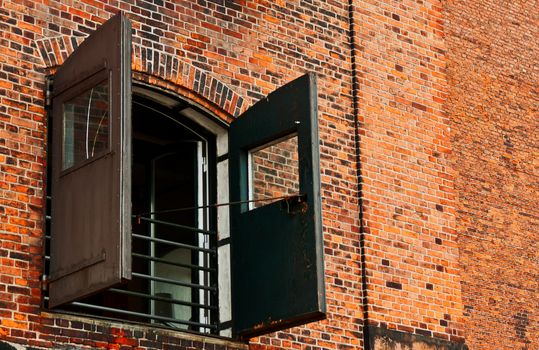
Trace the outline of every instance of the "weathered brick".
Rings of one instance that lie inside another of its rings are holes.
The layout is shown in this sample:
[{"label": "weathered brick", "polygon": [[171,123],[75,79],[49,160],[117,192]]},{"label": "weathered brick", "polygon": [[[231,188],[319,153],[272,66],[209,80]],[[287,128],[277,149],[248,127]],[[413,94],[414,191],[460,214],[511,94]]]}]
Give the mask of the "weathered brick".
[{"label": "weathered brick", "polygon": [[[43,196],[47,130],[43,91],[45,80],[93,30],[120,9],[134,22],[133,61],[134,79],[189,98],[227,123],[269,92],[307,71],[315,71],[319,79],[319,111],[323,218],[328,320],[251,340],[252,349],[305,348],[363,348],[364,324],[426,337],[466,343],[474,349],[535,347],[538,343],[537,244],[539,214],[535,203],[538,196],[537,81],[537,9],[534,2],[459,1],[424,1],[408,2],[353,0],[349,2],[313,1],[125,1],[84,0],[73,2],[43,2],[0,0],[0,245],[0,313],[2,317],[0,338],[33,346],[55,347],[78,346],[110,348],[235,348],[242,344],[226,346],[177,338],[130,324],[117,330],[101,323],[80,323],[54,314],[43,318],[40,276],[43,270]],[[292,179],[278,153],[264,165],[268,196],[283,192]]]},{"label": "weathered brick", "polygon": [[[537,238],[539,230],[539,209],[534,203],[539,193],[536,178],[539,171],[538,163],[530,160],[537,157],[539,142],[537,130],[539,126],[538,110],[539,96],[536,87],[539,77],[538,64],[539,43],[534,38],[538,25],[529,19],[537,15],[537,7],[528,2],[475,1],[464,3],[458,0],[446,8],[448,63],[447,80],[452,87],[447,98],[447,111],[451,118],[451,137],[453,146],[452,165],[456,175],[455,187],[458,197],[456,210],[457,228],[461,251],[463,301],[467,306],[465,316],[466,340],[471,349],[536,347],[539,343],[537,283],[539,279]],[[480,23],[498,23],[488,30]],[[520,319],[518,315],[526,315],[526,320]]]}]

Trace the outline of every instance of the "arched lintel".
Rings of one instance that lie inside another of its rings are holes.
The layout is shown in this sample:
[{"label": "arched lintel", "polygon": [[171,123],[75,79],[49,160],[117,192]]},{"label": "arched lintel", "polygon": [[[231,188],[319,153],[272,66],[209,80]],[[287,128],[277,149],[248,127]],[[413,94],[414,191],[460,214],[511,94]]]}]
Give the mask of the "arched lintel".
[{"label": "arched lintel", "polygon": [[182,85],[177,84],[143,72],[137,71],[133,71],[133,76],[134,90],[137,87],[143,87],[154,91],[161,96],[167,96],[173,98],[178,98],[184,100],[210,115],[214,117],[221,124],[228,125],[236,117],[211,101],[192,90]]},{"label": "arched lintel", "polygon": [[[245,99],[238,94],[230,87],[209,73],[181,60],[179,56],[134,43],[132,47],[132,64],[133,78],[164,90],[169,91],[182,97],[209,111],[224,121],[228,123],[243,112],[247,106]],[[36,45],[41,56],[42,66],[47,74],[53,74],[56,70],[83,41],[86,37],[58,36],[50,38],[44,38],[36,41]]]}]

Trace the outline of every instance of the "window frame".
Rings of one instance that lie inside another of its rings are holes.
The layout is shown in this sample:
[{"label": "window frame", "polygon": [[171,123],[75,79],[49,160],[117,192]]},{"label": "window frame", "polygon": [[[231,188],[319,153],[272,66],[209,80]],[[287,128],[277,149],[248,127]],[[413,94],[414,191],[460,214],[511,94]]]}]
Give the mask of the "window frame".
[{"label": "window frame", "polygon": [[[65,117],[65,104],[85,92],[104,81],[107,81],[109,86],[109,101],[110,103],[110,91],[112,90],[110,72],[104,68],[93,75],[85,78],[68,89],[59,94],[55,98],[55,100],[63,105],[61,129],[61,133],[65,138],[65,123],[63,122]],[[60,172],[61,177],[74,171],[88,164],[108,155],[112,152],[112,145],[113,141],[112,136],[112,122],[110,117],[108,123],[109,132],[108,133],[108,142],[107,149],[100,152],[96,155],[78,162],[66,168],[62,168]],[[61,148],[60,146],[61,158],[61,164],[64,164],[65,148],[64,150],[65,143],[63,139]],[[109,103],[109,116],[111,115],[111,107]]]}]

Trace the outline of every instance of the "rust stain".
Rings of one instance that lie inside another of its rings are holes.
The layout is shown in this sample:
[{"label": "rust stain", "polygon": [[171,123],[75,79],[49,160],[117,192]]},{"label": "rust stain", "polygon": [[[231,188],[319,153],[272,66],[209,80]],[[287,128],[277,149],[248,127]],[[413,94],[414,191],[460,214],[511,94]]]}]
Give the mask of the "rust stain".
[{"label": "rust stain", "polygon": [[271,318],[270,318],[266,321],[264,321],[253,326],[253,330],[260,330],[270,326],[274,326],[278,325],[284,321],[282,319],[276,320],[271,320]]}]

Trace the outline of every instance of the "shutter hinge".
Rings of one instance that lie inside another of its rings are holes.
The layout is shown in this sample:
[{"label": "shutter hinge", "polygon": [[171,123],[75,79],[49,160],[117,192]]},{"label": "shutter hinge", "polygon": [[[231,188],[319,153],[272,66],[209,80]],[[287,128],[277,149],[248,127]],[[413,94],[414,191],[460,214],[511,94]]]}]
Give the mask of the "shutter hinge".
[{"label": "shutter hinge", "polygon": [[53,84],[53,80],[55,80],[51,77],[46,77],[45,84],[45,107],[50,108],[52,105],[52,100]]},{"label": "shutter hinge", "polygon": [[49,280],[47,275],[43,274],[45,275],[42,275],[41,286],[41,290],[43,291],[47,291],[48,289]]}]

